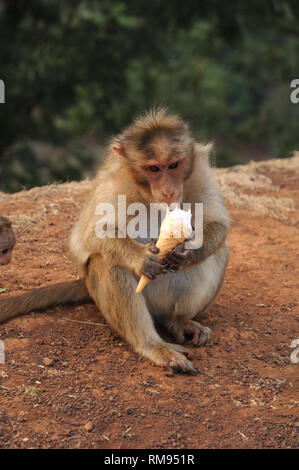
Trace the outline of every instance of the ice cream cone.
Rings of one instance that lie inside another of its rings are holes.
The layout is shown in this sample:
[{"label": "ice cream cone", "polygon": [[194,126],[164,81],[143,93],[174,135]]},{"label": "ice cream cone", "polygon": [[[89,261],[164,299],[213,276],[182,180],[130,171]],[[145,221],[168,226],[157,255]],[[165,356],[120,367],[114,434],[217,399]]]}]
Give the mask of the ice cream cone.
[{"label": "ice cream cone", "polygon": [[[159,237],[156,243],[156,247],[160,250],[156,256],[162,260],[166,255],[169,252],[178,245],[191,235],[192,231],[191,220],[191,211],[186,212],[177,208],[177,209],[167,213],[165,218],[162,223],[161,226]],[[141,293],[144,287],[146,286],[150,279],[146,276],[142,275],[137,286],[136,293]]]}]

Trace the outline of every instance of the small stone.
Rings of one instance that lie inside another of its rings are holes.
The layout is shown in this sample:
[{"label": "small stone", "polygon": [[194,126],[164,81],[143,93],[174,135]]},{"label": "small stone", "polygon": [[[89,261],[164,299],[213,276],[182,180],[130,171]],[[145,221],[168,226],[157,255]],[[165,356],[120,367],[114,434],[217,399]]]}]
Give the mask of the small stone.
[{"label": "small stone", "polygon": [[45,342],[41,339],[39,338],[35,340],[35,343],[39,345],[45,344],[43,343]]},{"label": "small stone", "polygon": [[84,425],[84,427],[87,432],[91,432],[93,430],[93,426],[94,427],[92,422],[90,421],[88,422]]},{"label": "small stone", "polygon": [[53,363],[54,362],[53,359],[48,358],[44,358],[43,360],[43,364],[47,366],[51,366]]}]

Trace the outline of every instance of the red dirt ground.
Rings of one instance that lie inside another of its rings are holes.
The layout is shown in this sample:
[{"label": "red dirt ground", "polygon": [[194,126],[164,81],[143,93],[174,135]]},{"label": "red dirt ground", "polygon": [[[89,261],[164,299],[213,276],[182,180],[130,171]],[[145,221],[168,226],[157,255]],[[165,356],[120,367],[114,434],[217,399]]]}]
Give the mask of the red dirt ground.
[{"label": "red dirt ground", "polygon": [[[200,372],[196,376],[176,375],[168,376],[166,371],[153,365],[136,355],[121,338],[114,334],[93,305],[69,306],[21,317],[0,326],[0,339],[5,341],[6,363],[0,365],[0,447],[5,448],[220,448],[293,448],[298,446],[299,406],[298,379],[299,365],[291,362],[291,341],[299,337],[298,311],[299,191],[298,162],[297,158],[258,163],[215,172],[227,200],[232,220],[230,239],[231,256],[224,285],[216,304],[204,322],[213,331],[209,345],[195,350],[194,364]],[[59,281],[76,278],[76,273],[68,256],[67,238],[90,186],[88,181],[32,189],[11,195],[0,194],[0,212],[12,219],[18,240],[12,264],[1,268],[0,287],[7,289],[0,296],[8,296]]]}]

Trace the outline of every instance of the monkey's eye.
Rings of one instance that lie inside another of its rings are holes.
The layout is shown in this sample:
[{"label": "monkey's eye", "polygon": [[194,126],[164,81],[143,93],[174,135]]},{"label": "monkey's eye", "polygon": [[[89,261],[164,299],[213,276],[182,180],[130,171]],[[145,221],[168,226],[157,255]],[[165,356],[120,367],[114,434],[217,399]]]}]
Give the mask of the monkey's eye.
[{"label": "monkey's eye", "polygon": [[178,163],[180,162],[174,162],[176,163],[172,163],[171,166],[170,164],[168,168],[171,169],[176,169],[178,167]]},{"label": "monkey's eye", "polygon": [[151,166],[150,165],[148,169],[152,172],[156,172],[160,171],[159,167],[154,165]]}]

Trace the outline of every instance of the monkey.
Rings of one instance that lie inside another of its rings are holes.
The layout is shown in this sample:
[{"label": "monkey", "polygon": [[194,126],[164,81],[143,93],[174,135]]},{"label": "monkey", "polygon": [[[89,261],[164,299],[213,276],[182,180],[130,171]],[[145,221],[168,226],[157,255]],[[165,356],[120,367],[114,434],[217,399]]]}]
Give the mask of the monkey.
[{"label": "monkey", "polygon": [[0,216],[0,265],[6,265],[10,263],[12,257],[12,253],[16,243],[16,240],[14,232],[12,228],[11,223],[8,219],[1,215]]},{"label": "monkey", "polygon": [[[176,114],[170,114],[165,107],[150,111],[137,119],[120,134],[112,139],[107,150],[107,158],[95,177],[89,197],[72,231],[70,239],[70,251],[82,280],[46,287],[0,302],[0,322],[27,312],[72,301],[77,302],[93,300],[112,329],[129,343],[133,350],[157,365],[181,372],[192,374],[197,372],[191,360],[193,355],[191,350],[183,344],[190,335],[194,346],[204,345],[210,337],[211,330],[200,323],[202,315],[210,310],[222,286],[229,255],[226,239],[230,225],[230,219],[221,194],[213,178],[209,162],[210,145],[202,145],[194,140],[187,124]],[[143,203],[148,209],[151,203],[192,203],[201,202],[203,206],[203,244],[199,249],[189,250],[180,245],[167,254],[164,260],[157,258],[158,250],[153,241],[146,237],[138,240],[130,237],[97,237],[96,230],[98,217],[96,208],[101,203],[110,203],[117,210],[118,195],[125,195],[128,205],[136,202]],[[174,339],[175,343],[163,340],[155,327],[155,322],[165,327]],[[139,278],[143,273],[151,279],[140,295],[135,292]],[[53,299],[55,288],[57,296]]]},{"label": "monkey", "polygon": [[[135,351],[158,365],[189,373],[196,373],[195,369],[188,357],[190,353],[183,345],[186,335],[191,335],[194,346],[205,344],[210,335],[210,330],[199,322],[200,313],[211,307],[221,287],[228,259],[226,240],[230,222],[222,197],[212,177],[208,156],[210,147],[195,142],[186,123],[178,115],[171,115],[163,108],[151,112],[138,119],[111,142],[107,160],[96,176],[91,195],[72,232],[70,243],[71,252],[85,281],[89,293],[112,328],[130,344]],[[182,246],[169,253],[163,262],[156,257],[157,251],[151,242],[140,243],[131,238],[100,238],[96,236],[97,205],[102,202],[109,202],[116,208],[118,194],[126,194],[127,204],[141,202],[147,207],[152,203],[203,202],[203,244],[198,250],[182,250]],[[176,340],[176,345],[165,341],[157,334],[153,319],[163,325]],[[137,282],[142,273],[152,279],[140,295],[135,293]]]}]

